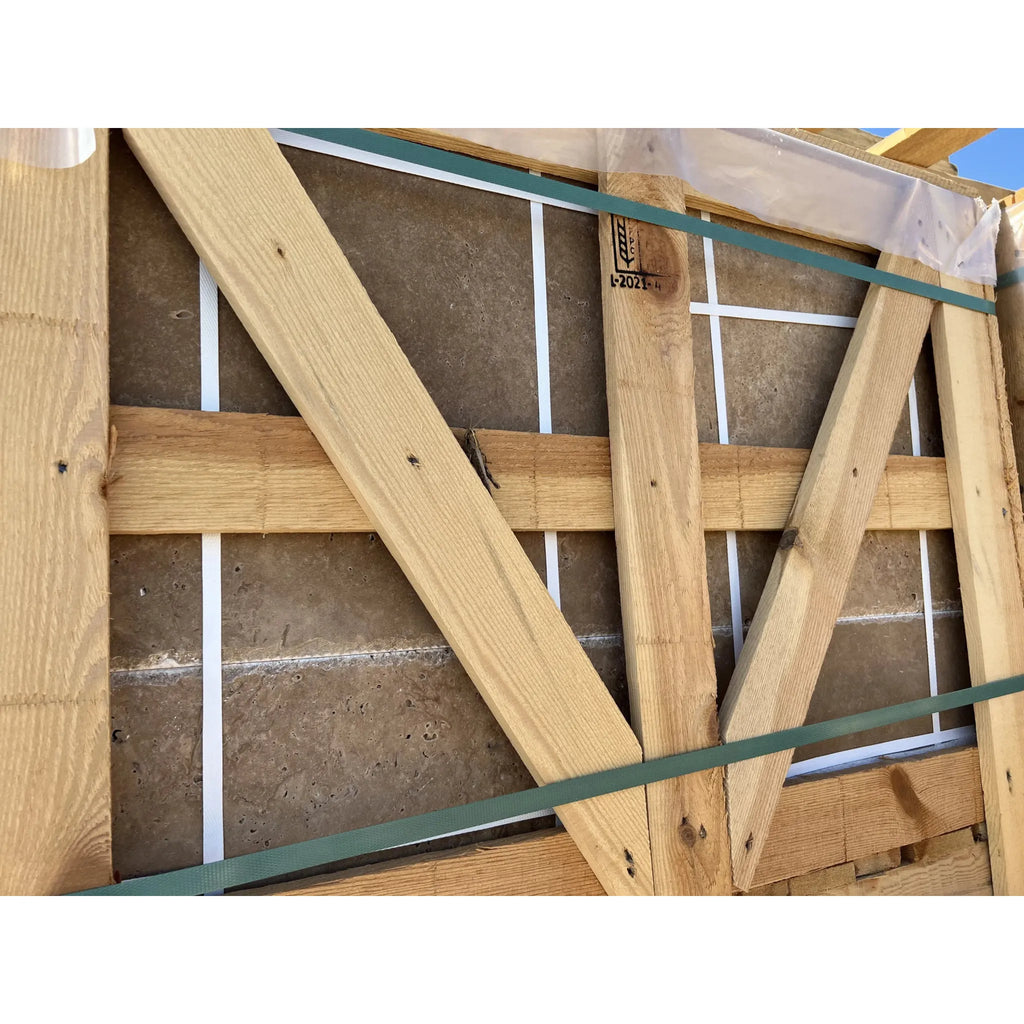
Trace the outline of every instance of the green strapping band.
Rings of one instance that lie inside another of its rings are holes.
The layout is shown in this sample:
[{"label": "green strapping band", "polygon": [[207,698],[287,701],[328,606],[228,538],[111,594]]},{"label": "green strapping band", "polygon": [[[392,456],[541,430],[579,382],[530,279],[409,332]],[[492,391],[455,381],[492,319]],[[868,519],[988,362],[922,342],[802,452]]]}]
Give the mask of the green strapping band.
[{"label": "green strapping band", "polygon": [[995,302],[871,267],[867,267],[842,258],[819,253],[698,218],[490,163],[485,161],[360,129],[294,129],[287,129],[298,134],[527,193],[540,200],[549,199],[573,204],[709,238],[801,264],[988,314],[995,314]]},{"label": "green strapping band", "polygon": [[993,699],[1024,691],[1024,674],[971,688],[791,729],[564,780],[512,794],[354,830],[331,836],[85,891],[76,895],[197,895],[257,883],[354,857],[429,839],[446,833],[486,826],[516,815],[528,814],[729,764]]},{"label": "green strapping band", "polygon": [[996,284],[997,289],[1005,288],[1018,283],[1024,282],[1024,264],[1012,270],[998,276]]}]

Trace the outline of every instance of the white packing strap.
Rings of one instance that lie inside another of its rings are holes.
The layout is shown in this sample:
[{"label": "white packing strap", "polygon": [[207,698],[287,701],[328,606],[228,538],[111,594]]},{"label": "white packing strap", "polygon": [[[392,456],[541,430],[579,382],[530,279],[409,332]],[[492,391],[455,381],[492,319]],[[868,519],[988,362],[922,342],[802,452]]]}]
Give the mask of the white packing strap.
[{"label": "white packing strap", "polygon": [[[221,549],[221,535],[217,533],[202,533],[202,767],[203,863],[211,863],[224,859],[223,773],[223,705]],[[200,348],[201,368],[201,410],[215,412],[220,411],[218,286],[201,260],[199,266]]]},{"label": "white packing strap", "polygon": [[681,178],[697,191],[775,225],[872,247],[880,251],[912,258],[938,271],[976,283],[995,284],[994,252],[1001,208],[900,172],[768,129],[441,129],[440,131],[535,160],[586,170],[668,175]]},{"label": "white packing strap", "polygon": [[56,169],[70,168],[85,162],[96,150],[95,130],[91,128],[0,128],[0,159],[37,167]]}]

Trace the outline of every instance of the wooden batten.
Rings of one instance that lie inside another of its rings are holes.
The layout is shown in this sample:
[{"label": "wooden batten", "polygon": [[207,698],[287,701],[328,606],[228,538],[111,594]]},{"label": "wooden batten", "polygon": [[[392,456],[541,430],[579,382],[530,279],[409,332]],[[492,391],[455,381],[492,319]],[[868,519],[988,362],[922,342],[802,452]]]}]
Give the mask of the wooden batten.
[{"label": "wooden batten", "polygon": [[[831,398],[791,514],[721,710],[723,738],[732,741],[802,724],[838,617],[933,307],[931,300],[871,285]],[[728,766],[727,781],[734,881],[741,890],[752,885],[792,751],[788,751]],[[878,267],[930,282],[938,276],[912,260],[886,255]]]},{"label": "wooden batten", "polygon": [[895,131],[867,149],[869,153],[886,157],[920,167],[927,167],[948,157],[995,130],[990,128],[924,128],[908,129],[904,128]]},{"label": "wooden batten", "polygon": [[[648,760],[718,744],[717,691],[701,504],[701,476],[695,405],[687,237],[681,233],[601,213],[599,225],[605,352],[616,542],[626,664],[633,724]],[[646,787],[655,890],[658,895],[729,895],[732,885],[722,768],[715,768]],[[678,179],[625,174],[602,174],[598,186],[607,193],[685,213],[684,188]],[[605,145],[615,145],[612,133],[605,134]]]},{"label": "wooden batten", "polygon": [[[1008,420],[1002,376],[1000,345],[995,317],[944,304],[936,308],[932,328],[939,401],[972,684],[976,685],[1024,672],[1024,612],[1017,549],[1020,527],[1019,493],[1012,446],[1004,425]],[[1024,895],[1024,693],[980,703],[975,709],[994,892]],[[990,290],[944,276],[942,285],[993,298]]]},{"label": "wooden batten", "polygon": [[105,884],[111,880],[111,832],[108,675],[109,607],[104,480],[107,458],[108,363],[107,284],[107,133],[99,130],[94,154],[79,165],[55,170],[0,159],[0,517],[4,531],[0,576],[0,820],[0,894],[54,894]]},{"label": "wooden batten", "polygon": [[[636,762],[642,757],[639,744],[434,404],[269,133],[261,130],[131,130],[125,133],[130,146],[303,417],[413,585],[534,778],[542,783]],[[644,792],[632,789],[558,808],[558,813],[604,887],[611,893],[649,894],[653,890]]]},{"label": "wooden batten", "polygon": [[[111,534],[367,532],[373,525],[300,417],[112,406],[110,420],[116,433],[108,483]],[[608,439],[480,429],[476,432],[490,469],[501,486],[491,494],[497,508],[514,531],[611,531],[614,527]],[[700,444],[699,449],[704,530],[782,530],[785,526],[810,453],[805,450],[735,445]],[[944,459],[890,455],[868,521],[868,530],[939,530],[952,528]]]}]

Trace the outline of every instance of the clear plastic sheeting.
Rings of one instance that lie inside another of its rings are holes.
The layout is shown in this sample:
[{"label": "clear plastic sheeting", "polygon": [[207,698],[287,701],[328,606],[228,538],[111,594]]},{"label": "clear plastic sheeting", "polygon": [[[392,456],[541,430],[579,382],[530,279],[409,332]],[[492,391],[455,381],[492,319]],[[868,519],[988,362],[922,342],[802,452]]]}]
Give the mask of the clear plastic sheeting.
[{"label": "clear plastic sheeting", "polygon": [[767,129],[440,129],[469,140],[536,160],[587,170],[678,176],[693,189],[725,205],[741,209],[768,223],[862,245],[914,259],[938,271],[976,283],[996,283],[995,248],[1001,209],[910,176]]},{"label": "clear plastic sheeting", "polygon": [[0,159],[37,167],[56,169],[69,168],[84,163],[96,150],[95,130],[90,128],[0,128]]},{"label": "clear plastic sheeting", "polygon": [[1024,199],[1005,210],[1006,223],[1007,230],[1002,233],[1000,237],[998,269],[1001,275],[1024,268]]}]

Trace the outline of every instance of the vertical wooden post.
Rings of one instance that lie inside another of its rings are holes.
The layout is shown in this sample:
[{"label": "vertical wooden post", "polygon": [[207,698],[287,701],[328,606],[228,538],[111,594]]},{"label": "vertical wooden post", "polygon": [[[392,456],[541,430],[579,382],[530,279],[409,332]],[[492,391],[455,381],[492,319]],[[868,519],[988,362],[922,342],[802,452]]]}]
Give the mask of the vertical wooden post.
[{"label": "vertical wooden post", "polygon": [[0,524],[0,612],[4,636],[0,649],[0,893],[40,894],[66,892],[109,883],[111,879],[108,639],[108,547],[104,482],[108,452],[107,255],[107,135],[100,130],[93,155],[77,166],[53,170],[0,158]]},{"label": "vertical wooden post", "polygon": [[[633,720],[647,759],[718,744],[716,685],[701,504],[700,468],[695,408],[687,240],[682,233],[601,213],[600,242],[613,495],[627,671]],[[655,894],[732,894],[731,874],[722,769],[714,769],[646,787]],[[601,190],[627,198],[685,212],[682,182],[672,178],[613,173],[600,176]]]},{"label": "vertical wooden post", "polygon": [[[1017,562],[1014,520],[1020,517],[1019,505],[1010,500],[1017,487],[1013,451],[1002,425],[1008,421],[995,317],[940,303],[933,316],[932,331],[941,419],[972,685],[1024,672],[1024,604]],[[1024,695],[1016,694],[974,706],[995,894],[1024,894]],[[941,285],[992,298],[992,290],[944,276]]]}]

